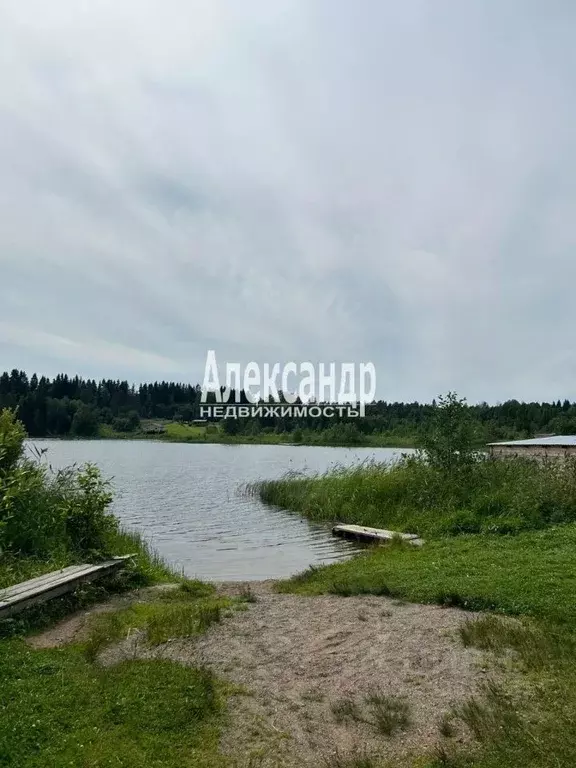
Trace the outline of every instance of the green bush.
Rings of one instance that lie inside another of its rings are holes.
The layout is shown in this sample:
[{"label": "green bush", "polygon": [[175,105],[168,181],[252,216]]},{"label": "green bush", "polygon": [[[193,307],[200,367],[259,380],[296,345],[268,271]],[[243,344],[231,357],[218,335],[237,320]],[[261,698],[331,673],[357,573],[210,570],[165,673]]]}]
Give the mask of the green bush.
[{"label": "green bush", "polygon": [[23,445],[26,435],[25,429],[21,423],[15,419],[13,412],[7,409],[3,409],[0,413],[0,477],[5,476],[14,469],[18,460],[22,454]]},{"label": "green bush", "polygon": [[5,410],[0,413],[0,552],[18,555],[45,557],[68,553],[75,556],[102,557],[108,555],[114,537],[118,531],[118,522],[108,510],[112,497],[107,484],[102,478],[97,468],[90,465],[80,468],[74,467],[54,472],[41,460],[41,455],[31,458],[25,455],[25,431],[13,412]]},{"label": "green bush", "polygon": [[113,498],[109,490],[108,483],[103,480],[97,467],[87,464],[82,470],[68,470],[61,474],[62,481],[62,506],[66,535],[70,547],[74,552],[96,556],[108,554],[111,542],[118,531],[118,520],[107,510]]},{"label": "green bush", "polygon": [[323,438],[325,442],[337,445],[354,445],[362,442],[363,436],[359,431],[357,425],[350,423],[338,423],[324,431]]},{"label": "green bush", "polygon": [[140,428],[140,419],[136,411],[130,411],[127,415],[114,418],[111,421],[113,429],[118,432],[132,432]]}]

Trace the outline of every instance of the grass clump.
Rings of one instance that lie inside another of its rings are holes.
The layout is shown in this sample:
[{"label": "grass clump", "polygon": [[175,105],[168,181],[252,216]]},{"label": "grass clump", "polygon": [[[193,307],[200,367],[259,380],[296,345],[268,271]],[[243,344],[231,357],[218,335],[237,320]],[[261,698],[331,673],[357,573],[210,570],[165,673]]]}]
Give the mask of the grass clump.
[{"label": "grass clump", "polygon": [[530,670],[541,669],[552,659],[560,659],[574,654],[576,638],[564,630],[549,626],[545,628],[540,624],[530,620],[506,619],[489,614],[464,622],[460,628],[460,635],[464,646],[472,646],[500,654],[508,650],[513,651],[524,666]]},{"label": "grass clump", "polygon": [[382,735],[389,737],[398,731],[407,729],[410,723],[409,710],[409,705],[404,699],[396,696],[388,695],[383,695],[375,693],[366,698],[366,705],[371,715],[372,722],[377,731]]},{"label": "grass clump", "polygon": [[361,706],[351,697],[346,697],[338,700],[330,706],[336,723],[343,723],[358,722],[370,725],[381,735],[390,737],[400,730],[405,730],[410,725],[409,706],[405,699],[394,695],[386,695],[376,692],[364,697]]},{"label": "grass clump", "polygon": [[213,624],[221,621],[222,605],[216,602],[210,603],[204,602],[198,605],[177,604],[171,605],[165,610],[156,611],[148,620],[146,628],[148,642],[152,645],[159,645],[171,639],[190,636],[203,633]]},{"label": "grass clump", "polygon": [[245,603],[254,603],[258,602],[258,598],[249,585],[243,585],[240,591],[238,598],[241,601]]},{"label": "grass clump", "polygon": [[502,687],[492,682],[487,682],[483,689],[484,696],[470,699],[455,709],[455,714],[470,730],[479,743],[493,741],[497,732],[503,730],[509,734],[513,732],[519,733],[523,727],[518,713],[515,709],[512,700]]},{"label": "grass clump", "polygon": [[354,700],[350,697],[346,697],[338,700],[331,705],[331,710],[337,723],[343,723],[351,721],[362,722],[362,715],[358,706]]},{"label": "grass clump", "polygon": [[438,730],[441,736],[445,738],[452,738],[456,735],[457,731],[454,722],[454,716],[446,712],[440,719],[438,725]]},{"label": "grass clump", "polygon": [[162,590],[157,599],[151,602],[134,603],[126,608],[111,612],[100,613],[92,617],[87,638],[83,644],[84,652],[87,659],[93,662],[105,648],[137,633],[141,635],[144,643],[151,647],[157,646],[176,638],[196,636],[203,633],[213,624],[221,620],[223,610],[230,607],[232,603],[229,599],[216,597],[214,588],[209,585],[203,585],[199,582],[184,582],[176,588]]}]

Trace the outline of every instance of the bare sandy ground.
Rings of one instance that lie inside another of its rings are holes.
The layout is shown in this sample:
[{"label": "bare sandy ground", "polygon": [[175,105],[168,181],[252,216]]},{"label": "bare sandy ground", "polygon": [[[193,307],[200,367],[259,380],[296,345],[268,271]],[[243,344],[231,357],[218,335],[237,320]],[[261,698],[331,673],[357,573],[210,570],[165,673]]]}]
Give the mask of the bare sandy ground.
[{"label": "bare sandy ground", "polygon": [[[336,596],[301,597],[274,593],[268,581],[249,584],[256,601],[210,628],[206,634],[197,639],[177,639],[152,651],[126,643],[104,652],[101,663],[113,663],[125,657],[158,655],[186,664],[205,665],[233,685],[229,701],[229,722],[223,737],[222,750],[243,767],[339,765],[336,757],[371,754],[400,760],[399,765],[408,765],[410,755],[421,755],[441,741],[439,722],[452,706],[476,693],[480,682],[486,681],[485,655],[462,646],[457,628],[472,615],[455,609],[401,603],[384,597],[364,596],[343,598]],[[364,698],[373,694],[399,697],[407,702],[410,722],[406,728],[388,737],[379,732]],[[86,614],[76,616],[32,640],[35,645],[45,647],[79,639]],[[340,722],[335,712],[344,699],[356,703],[360,718]],[[234,595],[247,585],[225,584],[218,586],[222,594]],[[453,740],[465,740],[465,734],[456,734]]]}]

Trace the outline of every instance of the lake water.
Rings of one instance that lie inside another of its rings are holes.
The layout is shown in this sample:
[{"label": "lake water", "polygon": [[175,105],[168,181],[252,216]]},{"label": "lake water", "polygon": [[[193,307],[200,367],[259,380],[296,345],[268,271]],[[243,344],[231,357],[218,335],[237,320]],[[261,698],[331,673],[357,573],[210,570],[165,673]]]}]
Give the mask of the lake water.
[{"label": "lake water", "polygon": [[116,494],[113,509],[124,525],[142,533],[167,561],[191,577],[236,581],[286,577],[314,564],[333,562],[351,555],[356,546],[332,536],[329,525],[311,523],[292,513],[268,507],[255,498],[248,498],[238,491],[244,482],[281,477],[288,470],[308,473],[326,470],[335,465],[351,465],[367,459],[389,461],[401,453],[395,449],[341,448],[259,445],[184,444],[153,441],[72,441],[38,440],[33,442],[40,448],[47,448],[48,461],[55,468],[87,462],[96,463],[111,481]]}]

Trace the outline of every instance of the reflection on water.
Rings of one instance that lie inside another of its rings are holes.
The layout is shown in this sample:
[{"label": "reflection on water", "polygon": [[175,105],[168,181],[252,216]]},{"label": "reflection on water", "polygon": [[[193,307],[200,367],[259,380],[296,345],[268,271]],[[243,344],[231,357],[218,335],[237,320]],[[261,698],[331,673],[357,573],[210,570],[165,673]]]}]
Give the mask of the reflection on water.
[{"label": "reflection on water", "polygon": [[125,526],[139,530],[168,561],[191,577],[219,580],[245,580],[288,577],[312,564],[334,562],[355,552],[354,544],[332,537],[329,526],[310,523],[297,515],[267,507],[258,500],[242,496],[238,489],[244,482],[279,477],[289,470],[309,472],[323,471],[334,465],[348,465],[371,458],[381,461],[389,460],[400,453],[394,449],[336,448],[293,446],[183,444],[148,441],[67,441],[37,440],[38,447],[48,448],[48,461],[55,467],[90,461],[99,465],[105,476],[111,477],[116,494],[113,509]]}]

